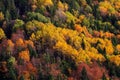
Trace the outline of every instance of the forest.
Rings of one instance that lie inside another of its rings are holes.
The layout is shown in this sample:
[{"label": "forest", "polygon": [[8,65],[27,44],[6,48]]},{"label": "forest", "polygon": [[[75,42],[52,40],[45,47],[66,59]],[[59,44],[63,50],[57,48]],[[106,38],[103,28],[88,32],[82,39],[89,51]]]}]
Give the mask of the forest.
[{"label": "forest", "polygon": [[120,0],[0,0],[0,80],[120,80]]}]

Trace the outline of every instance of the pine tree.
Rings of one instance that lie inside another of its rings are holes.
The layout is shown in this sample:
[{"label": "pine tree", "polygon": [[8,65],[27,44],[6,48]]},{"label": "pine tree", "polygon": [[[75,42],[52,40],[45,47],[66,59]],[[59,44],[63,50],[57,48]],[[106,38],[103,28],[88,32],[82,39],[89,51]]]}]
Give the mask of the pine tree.
[{"label": "pine tree", "polygon": [[10,69],[9,72],[10,70],[10,75],[12,78],[12,80],[17,80],[16,75],[13,69],[11,67]]},{"label": "pine tree", "polygon": [[5,14],[5,18],[7,22],[9,22],[11,18],[10,12],[7,10]]},{"label": "pine tree", "polygon": [[103,72],[102,80],[107,80],[107,79],[104,73]]},{"label": "pine tree", "polygon": [[85,43],[83,38],[82,40],[82,44],[81,45],[84,50],[85,48]]},{"label": "pine tree", "polygon": [[10,5],[11,3],[11,9],[16,9],[15,5],[15,1],[13,0],[9,0],[11,1]]},{"label": "pine tree", "polygon": [[88,75],[87,77],[87,72],[85,67],[84,66],[81,72],[81,76],[80,79],[83,80],[89,80]]}]

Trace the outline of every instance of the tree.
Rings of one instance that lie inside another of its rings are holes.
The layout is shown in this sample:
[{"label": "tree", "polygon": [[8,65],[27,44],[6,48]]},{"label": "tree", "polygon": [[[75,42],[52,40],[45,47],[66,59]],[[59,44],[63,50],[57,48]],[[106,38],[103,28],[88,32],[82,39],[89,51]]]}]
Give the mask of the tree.
[{"label": "tree", "polygon": [[5,34],[2,28],[0,28],[0,40],[4,38],[5,38]]},{"label": "tree", "polygon": [[104,73],[103,72],[102,80],[107,80],[107,79]]},{"label": "tree", "polygon": [[84,66],[83,69],[82,68],[80,79],[83,80],[89,80],[86,69]]},{"label": "tree", "polygon": [[17,31],[19,29],[23,29],[24,21],[19,19],[16,19],[12,30],[15,31]]}]

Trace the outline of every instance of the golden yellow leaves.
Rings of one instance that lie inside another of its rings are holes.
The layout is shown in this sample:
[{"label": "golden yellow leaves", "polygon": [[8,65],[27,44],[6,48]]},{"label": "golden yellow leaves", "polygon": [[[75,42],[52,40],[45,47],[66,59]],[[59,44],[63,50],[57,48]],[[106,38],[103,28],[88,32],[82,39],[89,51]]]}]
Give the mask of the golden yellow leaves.
[{"label": "golden yellow leaves", "polygon": [[97,60],[95,61],[99,60],[101,62],[105,61],[105,59],[103,55],[98,53],[90,52],[87,53],[87,55],[93,60]]},{"label": "golden yellow leaves", "polygon": [[79,18],[80,22],[82,22],[84,20],[85,16],[86,15],[80,15]]},{"label": "golden yellow leaves", "polygon": [[119,43],[116,47],[116,49],[119,53],[120,51],[120,45]]},{"label": "golden yellow leaves", "polygon": [[118,0],[114,2],[114,6],[116,9],[116,10],[120,11],[120,1]]},{"label": "golden yellow leaves", "polygon": [[58,51],[62,51],[64,53],[62,54],[67,54],[73,56],[74,57],[78,55],[77,49],[76,51],[74,48],[71,48],[73,47],[65,43],[59,41],[59,43],[58,41],[54,47],[54,49],[56,49]]},{"label": "golden yellow leaves", "polygon": [[1,11],[0,14],[0,21],[4,20],[4,15]]},{"label": "golden yellow leaves", "polygon": [[109,15],[117,13],[116,12],[116,11],[112,5],[111,5],[109,1],[102,1],[104,2],[100,2],[99,5],[99,9],[102,15],[106,15],[109,14]]},{"label": "golden yellow leaves", "polygon": [[[101,54],[100,53],[98,50],[99,48],[104,51],[105,49],[105,52],[103,54],[107,53],[105,54],[109,55],[113,55],[114,49],[111,41],[105,38],[105,39],[100,38],[96,38],[90,37],[88,32],[86,28],[84,27],[79,26],[81,25],[75,24],[75,27],[77,31],[75,31],[68,29],[57,27],[57,28],[51,24],[44,24],[44,26],[43,26],[36,32],[32,34],[30,39],[34,41],[41,41],[40,43],[43,45],[47,45],[53,47],[54,50],[59,52],[63,55],[70,56],[74,61],[75,59],[76,63],[83,62],[90,62],[91,64],[92,60],[99,60],[101,62],[105,61],[105,57]],[[103,33],[101,30],[100,36],[104,36],[109,37],[113,35],[109,33],[108,32],[104,33]],[[85,35],[82,35],[84,34],[79,32],[84,32]]]},{"label": "golden yellow leaves", "polygon": [[46,6],[53,6],[53,4],[52,0],[29,0],[28,3],[31,7],[32,11],[35,11],[37,7],[38,8],[42,8],[45,9]]},{"label": "golden yellow leaves", "polygon": [[57,5],[59,9],[64,10],[64,6],[62,2],[60,0]]},{"label": "golden yellow leaves", "polygon": [[44,3],[42,3],[46,6],[49,6],[53,5],[53,4],[52,0],[44,0]]},{"label": "golden yellow leaves", "polygon": [[85,50],[81,49],[80,51],[79,49],[79,55],[77,56],[78,60],[77,58],[77,63],[80,62],[86,62],[90,63],[91,61],[91,59]]},{"label": "golden yellow leaves", "polygon": [[97,48],[100,48],[101,50],[105,50],[106,54],[111,54],[109,55],[113,54],[114,50],[113,46],[110,40],[106,39],[102,40],[104,39],[99,39],[100,44],[98,44]]},{"label": "golden yellow leaves", "polygon": [[57,42],[55,46],[53,48],[58,51],[63,53],[64,55],[69,56],[74,60],[75,60],[76,64],[82,62],[86,62],[86,61],[90,62],[90,58],[89,57],[85,52],[86,51],[82,50],[79,52],[71,46],[70,45],[63,42]]},{"label": "golden yellow leaves", "polygon": [[68,5],[66,3],[62,3],[60,0],[57,5],[59,7],[57,8],[63,11],[68,10]]},{"label": "golden yellow leaves", "polygon": [[54,45],[54,49],[58,51],[63,53],[63,54],[67,56],[67,55],[71,57],[72,59],[76,61],[76,63],[85,62],[89,62],[90,64],[91,60],[96,60],[105,61],[105,59],[103,55],[98,53],[97,49],[93,48],[88,49],[84,50],[81,48],[78,50],[75,49],[71,46],[70,45],[63,42],[57,42],[55,46]]},{"label": "golden yellow leaves", "polygon": [[96,48],[92,47],[91,47],[89,51],[87,51],[87,55],[93,60],[98,60],[102,62],[106,60],[105,59],[103,55],[98,52]]},{"label": "golden yellow leaves", "polygon": [[2,28],[0,28],[0,40],[4,38],[5,38],[5,34]]},{"label": "golden yellow leaves", "polygon": [[37,0],[37,5],[40,9],[41,6],[52,6],[53,4],[52,0]]},{"label": "golden yellow leaves", "polygon": [[99,7],[100,11],[102,14],[103,15],[107,15],[108,11],[107,13],[107,8],[103,7]]},{"label": "golden yellow leaves", "polygon": [[116,64],[118,67],[120,64],[120,55],[114,55],[110,56],[110,62],[112,62]]},{"label": "golden yellow leaves", "polygon": [[36,40],[35,35],[33,32],[30,37],[30,40],[35,41]]}]

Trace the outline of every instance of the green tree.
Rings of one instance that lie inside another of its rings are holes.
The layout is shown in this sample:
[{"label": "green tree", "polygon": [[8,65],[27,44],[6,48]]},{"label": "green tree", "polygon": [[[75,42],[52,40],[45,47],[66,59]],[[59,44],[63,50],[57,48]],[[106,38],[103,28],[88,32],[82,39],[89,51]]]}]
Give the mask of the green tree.
[{"label": "green tree", "polygon": [[103,72],[102,80],[107,80],[107,79],[104,73]]},{"label": "green tree", "polygon": [[36,12],[28,12],[27,15],[28,18],[26,19],[31,20],[38,20],[38,21],[46,23],[49,22],[49,18],[48,18],[41,14]]},{"label": "green tree", "polygon": [[6,9],[5,15],[5,19],[8,23],[11,19],[11,16],[9,11],[7,10]]},{"label": "green tree", "polygon": [[84,66],[83,69],[82,68],[80,79],[83,80],[89,80],[86,69]]},{"label": "green tree", "polygon": [[24,21],[19,19],[16,19],[12,30],[15,31],[18,29],[23,29]]}]

